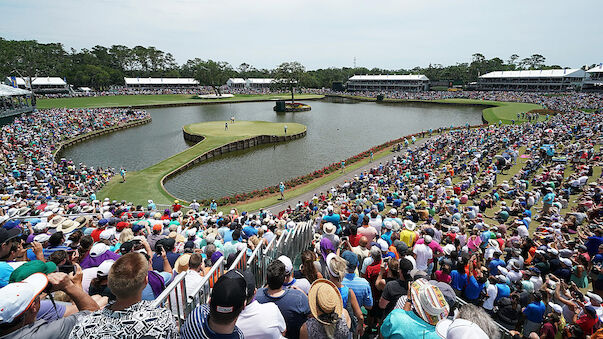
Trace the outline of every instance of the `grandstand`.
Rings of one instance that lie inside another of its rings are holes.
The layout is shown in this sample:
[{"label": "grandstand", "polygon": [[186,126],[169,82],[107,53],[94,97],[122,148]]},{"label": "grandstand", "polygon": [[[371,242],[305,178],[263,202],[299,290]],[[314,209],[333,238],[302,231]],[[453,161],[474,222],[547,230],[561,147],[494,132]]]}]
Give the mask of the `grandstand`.
[{"label": "grandstand", "polygon": [[199,86],[199,82],[192,78],[130,78],[124,77],[124,81],[126,88],[147,89],[170,88],[174,89],[177,88],[191,88]]},{"label": "grandstand", "polygon": [[405,91],[412,92],[425,91],[429,90],[429,79],[424,75],[354,75],[347,81],[346,85],[348,91]]},{"label": "grandstand", "polygon": [[588,70],[587,75],[584,79],[582,86],[582,91],[603,91],[603,62],[597,66]]},{"label": "grandstand", "polygon": [[12,85],[22,89],[26,89],[31,87],[35,94],[45,94],[68,93],[70,92],[70,88],[64,79],[62,79],[59,77],[32,77],[32,83],[30,87],[28,83],[29,79],[25,79],[21,77],[6,77],[5,83],[8,85]]},{"label": "grandstand", "polygon": [[246,83],[245,79],[241,78],[229,78],[226,83],[227,87],[233,89],[241,89],[246,87]]},{"label": "grandstand", "polygon": [[251,89],[269,89],[272,83],[273,84],[274,83],[274,79],[270,78],[249,78],[245,80],[245,87]]},{"label": "grandstand", "polygon": [[16,88],[2,84],[0,84],[0,118],[7,117],[33,111],[34,107],[32,104],[31,96],[31,92],[20,88]]},{"label": "grandstand", "polygon": [[520,91],[556,91],[579,90],[585,75],[585,71],[581,69],[555,69],[551,70],[532,70],[510,71],[495,71],[480,76],[478,82],[478,88],[481,90]]}]

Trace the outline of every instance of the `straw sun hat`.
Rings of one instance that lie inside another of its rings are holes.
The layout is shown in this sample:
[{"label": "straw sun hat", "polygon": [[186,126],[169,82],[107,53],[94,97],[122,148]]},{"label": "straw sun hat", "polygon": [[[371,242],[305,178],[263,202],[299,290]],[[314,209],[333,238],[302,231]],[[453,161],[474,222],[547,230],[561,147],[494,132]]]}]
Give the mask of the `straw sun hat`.
[{"label": "straw sun hat", "polygon": [[[324,279],[317,279],[311,286],[308,296],[309,305],[312,314],[316,320],[323,324],[328,325],[332,324],[333,322],[341,317],[343,310],[343,302],[338,289],[331,281]],[[328,315],[334,314],[338,316],[333,318]],[[331,319],[334,321],[327,321]]]}]

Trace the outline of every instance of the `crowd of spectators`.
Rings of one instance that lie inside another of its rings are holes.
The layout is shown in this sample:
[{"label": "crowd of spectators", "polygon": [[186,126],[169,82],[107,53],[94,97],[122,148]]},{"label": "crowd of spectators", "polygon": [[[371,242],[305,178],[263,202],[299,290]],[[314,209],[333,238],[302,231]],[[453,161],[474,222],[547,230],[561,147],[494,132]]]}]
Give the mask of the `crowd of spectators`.
[{"label": "crowd of spectators", "polygon": [[[512,125],[492,125],[438,133],[424,132],[421,139],[397,147],[394,160],[373,164],[372,168],[277,215],[264,210],[254,213],[234,209],[221,213],[213,203],[207,209],[194,201],[185,207],[178,201],[164,208],[149,199],[146,205],[136,205],[125,201],[97,200],[93,193],[115,173],[110,169],[96,169],[53,158],[53,151],[61,141],[81,134],[149,117],[146,113],[123,110],[48,110],[25,115],[2,127],[0,203],[0,334],[1,338],[102,338],[109,337],[152,338],[343,338],[380,335],[384,338],[498,338],[504,332],[519,338],[598,338],[601,334],[603,282],[603,246],[601,157],[599,148],[603,123],[598,115],[568,109],[567,114],[556,115],[545,121]],[[173,310],[151,305],[179,273],[186,272],[185,285],[189,295],[206,279],[212,266],[222,260],[228,268],[243,250],[248,255],[294,228],[293,214],[309,216],[315,233],[311,246],[296,257],[282,256],[268,262],[264,277],[257,277],[247,270],[232,270],[215,280],[208,303],[196,306],[179,329]],[[590,97],[580,96],[565,102],[590,102]]]}]

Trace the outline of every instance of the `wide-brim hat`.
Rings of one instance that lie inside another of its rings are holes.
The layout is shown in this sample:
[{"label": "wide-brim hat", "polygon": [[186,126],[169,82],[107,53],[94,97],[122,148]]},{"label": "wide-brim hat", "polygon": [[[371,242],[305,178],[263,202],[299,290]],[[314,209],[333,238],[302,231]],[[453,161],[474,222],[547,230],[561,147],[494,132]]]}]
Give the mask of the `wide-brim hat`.
[{"label": "wide-brim hat", "polygon": [[57,228],[57,232],[61,231],[64,233],[69,233],[80,227],[80,223],[70,219],[66,219],[61,222]]},{"label": "wide-brim hat", "polygon": [[94,207],[90,205],[85,205],[87,206],[83,206],[82,211],[84,213],[90,213],[94,212]]},{"label": "wide-brim hat", "polygon": [[330,223],[325,223],[322,228],[323,228],[323,232],[327,234],[335,234],[336,230],[336,228],[334,224]]},{"label": "wide-brim hat", "polygon": [[195,214],[195,210],[191,209],[187,211],[186,214],[188,216],[193,216]]},{"label": "wide-brim hat", "polygon": [[411,298],[414,308],[421,319],[432,325],[436,325],[441,320],[446,318],[449,313],[449,306],[439,288],[431,284],[425,278],[420,278],[411,284]]},{"label": "wide-brim hat", "polygon": [[58,215],[55,215],[49,222],[49,227],[54,228],[56,228],[63,223],[63,222],[67,219],[63,217]]},{"label": "wide-brim hat", "polygon": [[412,231],[414,231],[416,227],[416,224],[410,220],[406,219],[405,221],[404,219],[404,226],[407,230]]},{"label": "wide-brim hat", "polygon": [[80,225],[80,227],[88,227],[92,219],[92,217],[90,216],[80,216],[75,219],[75,222],[78,222]]},{"label": "wide-brim hat", "polygon": [[308,295],[308,300],[311,312],[316,320],[323,324],[329,325],[330,323],[323,321],[320,316],[326,313],[336,313],[340,318],[343,311],[343,303],[341,295],[335,284],[328,280],[324,279],[317,279],[311,286]]}]

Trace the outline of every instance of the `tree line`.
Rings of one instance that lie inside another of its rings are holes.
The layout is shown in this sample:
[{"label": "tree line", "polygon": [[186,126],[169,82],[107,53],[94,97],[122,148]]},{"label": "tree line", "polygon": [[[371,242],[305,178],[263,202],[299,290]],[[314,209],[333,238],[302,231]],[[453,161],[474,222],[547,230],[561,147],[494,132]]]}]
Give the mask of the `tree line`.
[{"label": "tree line", "polygon": [[344,82],[355,74],[423,74],[433,81],[448,81],[458,85],[464,85],[477,80],[478,76],[492,71],[507,70],[542,69],[563,68],[558,65],[546,65],[546,58],[538,54],[523,58],[514,53],[506,60],[496,57],[487,60],[482,53],[473,53],[471,62],[445,66],[437,64],[409,69],[389,69],[358,67],[324,68],[313,70],[306,70],[300,63],[284,63],[273,69],[259,69],[247,63],[243,63],[236,67],[224,61],[205,60],[198,58],[191,59],[179,66],[171,53],[162,51],[154,47],[114,45],[107,47],[98,45],[88,49],[76,50],[72,48],[68,50],[60,43],[40,43],[34,40],[17,41],[0,38],[0,76],[21,75],[26,76],[58,76],[66,79],[68,83],[77,87],[84,86],[100,89],[105,89],[112,85],[123,85],[123,77],[190,77],[199,80],[202,85],[217,87],[224,84],[229,77],[254,78],[270,77],[282,78],[284,69],[291,71],[292,65],[296,73],[296,80],[301,86],[311,88],[330,88],[334,82]]}]

